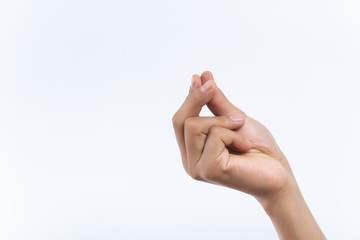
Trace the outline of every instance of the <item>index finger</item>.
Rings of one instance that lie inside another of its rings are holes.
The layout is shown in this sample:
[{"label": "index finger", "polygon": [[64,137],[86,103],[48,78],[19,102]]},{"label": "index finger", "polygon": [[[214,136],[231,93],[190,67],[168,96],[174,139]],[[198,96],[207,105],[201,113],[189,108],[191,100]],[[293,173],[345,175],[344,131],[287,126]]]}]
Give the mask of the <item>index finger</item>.
[{"label": "index finger", "polygon": [[[213,81],[207,81],[205,84],[198,88],[192,90],[187,97],[182,105],[174,115],[172,119],[175,132],[177,140],[181,153],[183,164],[186,170],[187,167],[186,154],[184,135],[184,124],[186,119],[190,117],[194,117],[198,116],[202,108],[206,103],[210,101],[213,96],[215,92],[214,90],[215,82]],[[195,78],[200,76],[194,75]]]}]

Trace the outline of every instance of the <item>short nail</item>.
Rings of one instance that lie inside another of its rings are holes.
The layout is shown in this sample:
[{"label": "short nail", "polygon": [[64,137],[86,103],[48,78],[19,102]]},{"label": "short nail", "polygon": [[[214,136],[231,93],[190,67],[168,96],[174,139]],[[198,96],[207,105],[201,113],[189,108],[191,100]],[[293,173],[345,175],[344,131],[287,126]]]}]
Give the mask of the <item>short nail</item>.
[{"label": "short nail", "polygon": [[207,81],[204,85],[202,85],[200,89],[201,89],[201,91],[205,92],[210,90],[212,86],[212,85],[211,81]]},{"label": "short nail", "polygon": [[233,115],[229,116],[232,121],[237,122],[243,121],[245,117],[244,116],[243,114],[236,114],[238,115]]}]

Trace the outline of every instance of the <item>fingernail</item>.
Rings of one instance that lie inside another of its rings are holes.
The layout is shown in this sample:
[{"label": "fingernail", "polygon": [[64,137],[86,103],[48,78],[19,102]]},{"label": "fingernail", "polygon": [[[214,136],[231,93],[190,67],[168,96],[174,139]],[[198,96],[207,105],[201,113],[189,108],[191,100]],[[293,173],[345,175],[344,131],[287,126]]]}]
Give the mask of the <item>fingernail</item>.
[{"label": "fingernail", "polygon": [[232,121],[237,122],[243,121],[245,117],[244,116],[243,114],[236,114],[238,115],[233,115],[229,116]]},{"label": "fingernail", "polygon": [[201,91],[205,92],[210,90],[212,88],[212,84],[211,81],[207,81],[204,85],[202,85],[200,89],[201,89]]},{"label": "fingernail", "polygon": [[191,89],[194,89],[195,83],[194,75],[193,77],[192,75],[191,82]]}]

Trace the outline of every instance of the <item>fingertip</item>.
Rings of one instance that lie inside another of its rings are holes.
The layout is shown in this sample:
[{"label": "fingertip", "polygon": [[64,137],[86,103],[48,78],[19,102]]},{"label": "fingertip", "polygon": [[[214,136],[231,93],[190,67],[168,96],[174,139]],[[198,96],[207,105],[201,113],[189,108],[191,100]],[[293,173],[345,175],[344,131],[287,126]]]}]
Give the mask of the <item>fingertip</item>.
[{"label": "fingertip", "polygon": [[191,84],[189,92],[191,92],[195,89],[200,87],[201,85],[201,80],[199,75],[197,74],[193,74],[191,80]]},{"label": "fingertip", "polygon": [[243,114],[237,114],[233,115],[230,115],[229,118],[234,122],[244,122],[245,118],[245,115]]},{"label": "fingertip", "polygon": [[193,76],[194,82],[194,89],[195,89],[201,86],[201,79],[199,75],[198,74],[194,74]]},{"label": "fingertip", "polygon": [[[193,106],[201,106],[201,107],[208,103],[214,96],[215,92],[215,86],[213,81],[208,81],[208,83],[203,85],[201,85],[200,83],[196,83],[196,77],[195,77],[195,86],[200,86],[193,89],[190,88],[188,97],[187,98],[186,102],[187,102]],[[197,80],[200,81],[200,79]],[[199,84],[200,85],[196,85],[197,84]]]},{"label": "fingertip", "polygon": [[229,115],[227,116],[230,122],[231,126],[231,130],[235,130],[235,131],[243,127],[245,123],[245,116],[242,114],[237,114],[233,115]]},{"label": "fingertip", "polygon": [[204,71],[201,75],[201,80],[202,84],[203,84],[210,80],[214,80],[213,74],[209,71]]}]

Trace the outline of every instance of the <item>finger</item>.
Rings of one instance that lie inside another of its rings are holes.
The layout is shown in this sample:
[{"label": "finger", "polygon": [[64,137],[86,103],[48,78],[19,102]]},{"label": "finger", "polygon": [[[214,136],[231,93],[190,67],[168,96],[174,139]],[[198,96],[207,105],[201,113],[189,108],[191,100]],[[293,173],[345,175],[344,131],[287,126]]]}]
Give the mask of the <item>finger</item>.
[{"label": "finger", "polygon": [[224,128],[229,129],[235,129],[239,128],[244,124],[245,116],[242,114],[238,115],[230,116],[206,117],[191,117],[186,120],[184,126],[185,142],[185,146],[187,155],[187,159],[188,173],[194,178],[196,178],[196,171],[195,166],[196,162],[200,159],[202,152],[204,148],[206,138],[210,129],[215,126]]},{"label": "finger", "polygon": [[191,85],[189,91],[190,94],[194,89],[198,88],[202,85],[201,83],[201,79],[199,75],[195,74],[194,74],[191,79]]},{"label": "finger", "polygon": [[202,177],[208,181],[216,183],[220,183],[226,181],[227,178],[228,166],[231,154],[229,153],[228,146],[233,146],[243,152],[248,151],[252,147],[250,142],[243,138],[239,134],[234,131],[225,128],[217,127],[212,127],[209,132],[202,155],[199,162],[197,168],[201,170],[199,170]]},{"label": "finger", "polygon": [[[207,104],[208,107],[213,114],[217,116],[224,115],[231,115],[240,113],[244,113],[243,112],[232,104],[225,96],[221,90],[217,87],[216,86],[214,97]],[[210,71],[205,71],[201,76],[201,83],[204,84],[208,81],[213,80],[215,79]]]},{"label": "finger", "polygon": [[179,109],[174,115],[172,119],[175,132],[177,140],[180,150],[183,162],[185,169],[187,169],[186,154],[185,144],[184,137],[184,124],[186,119],[190,117],[194,117],[198,116],[203,106],[213,97],[215,84],[214,81],[209,81],[200,87],[193,90],[187,97],[182,105]]}]

